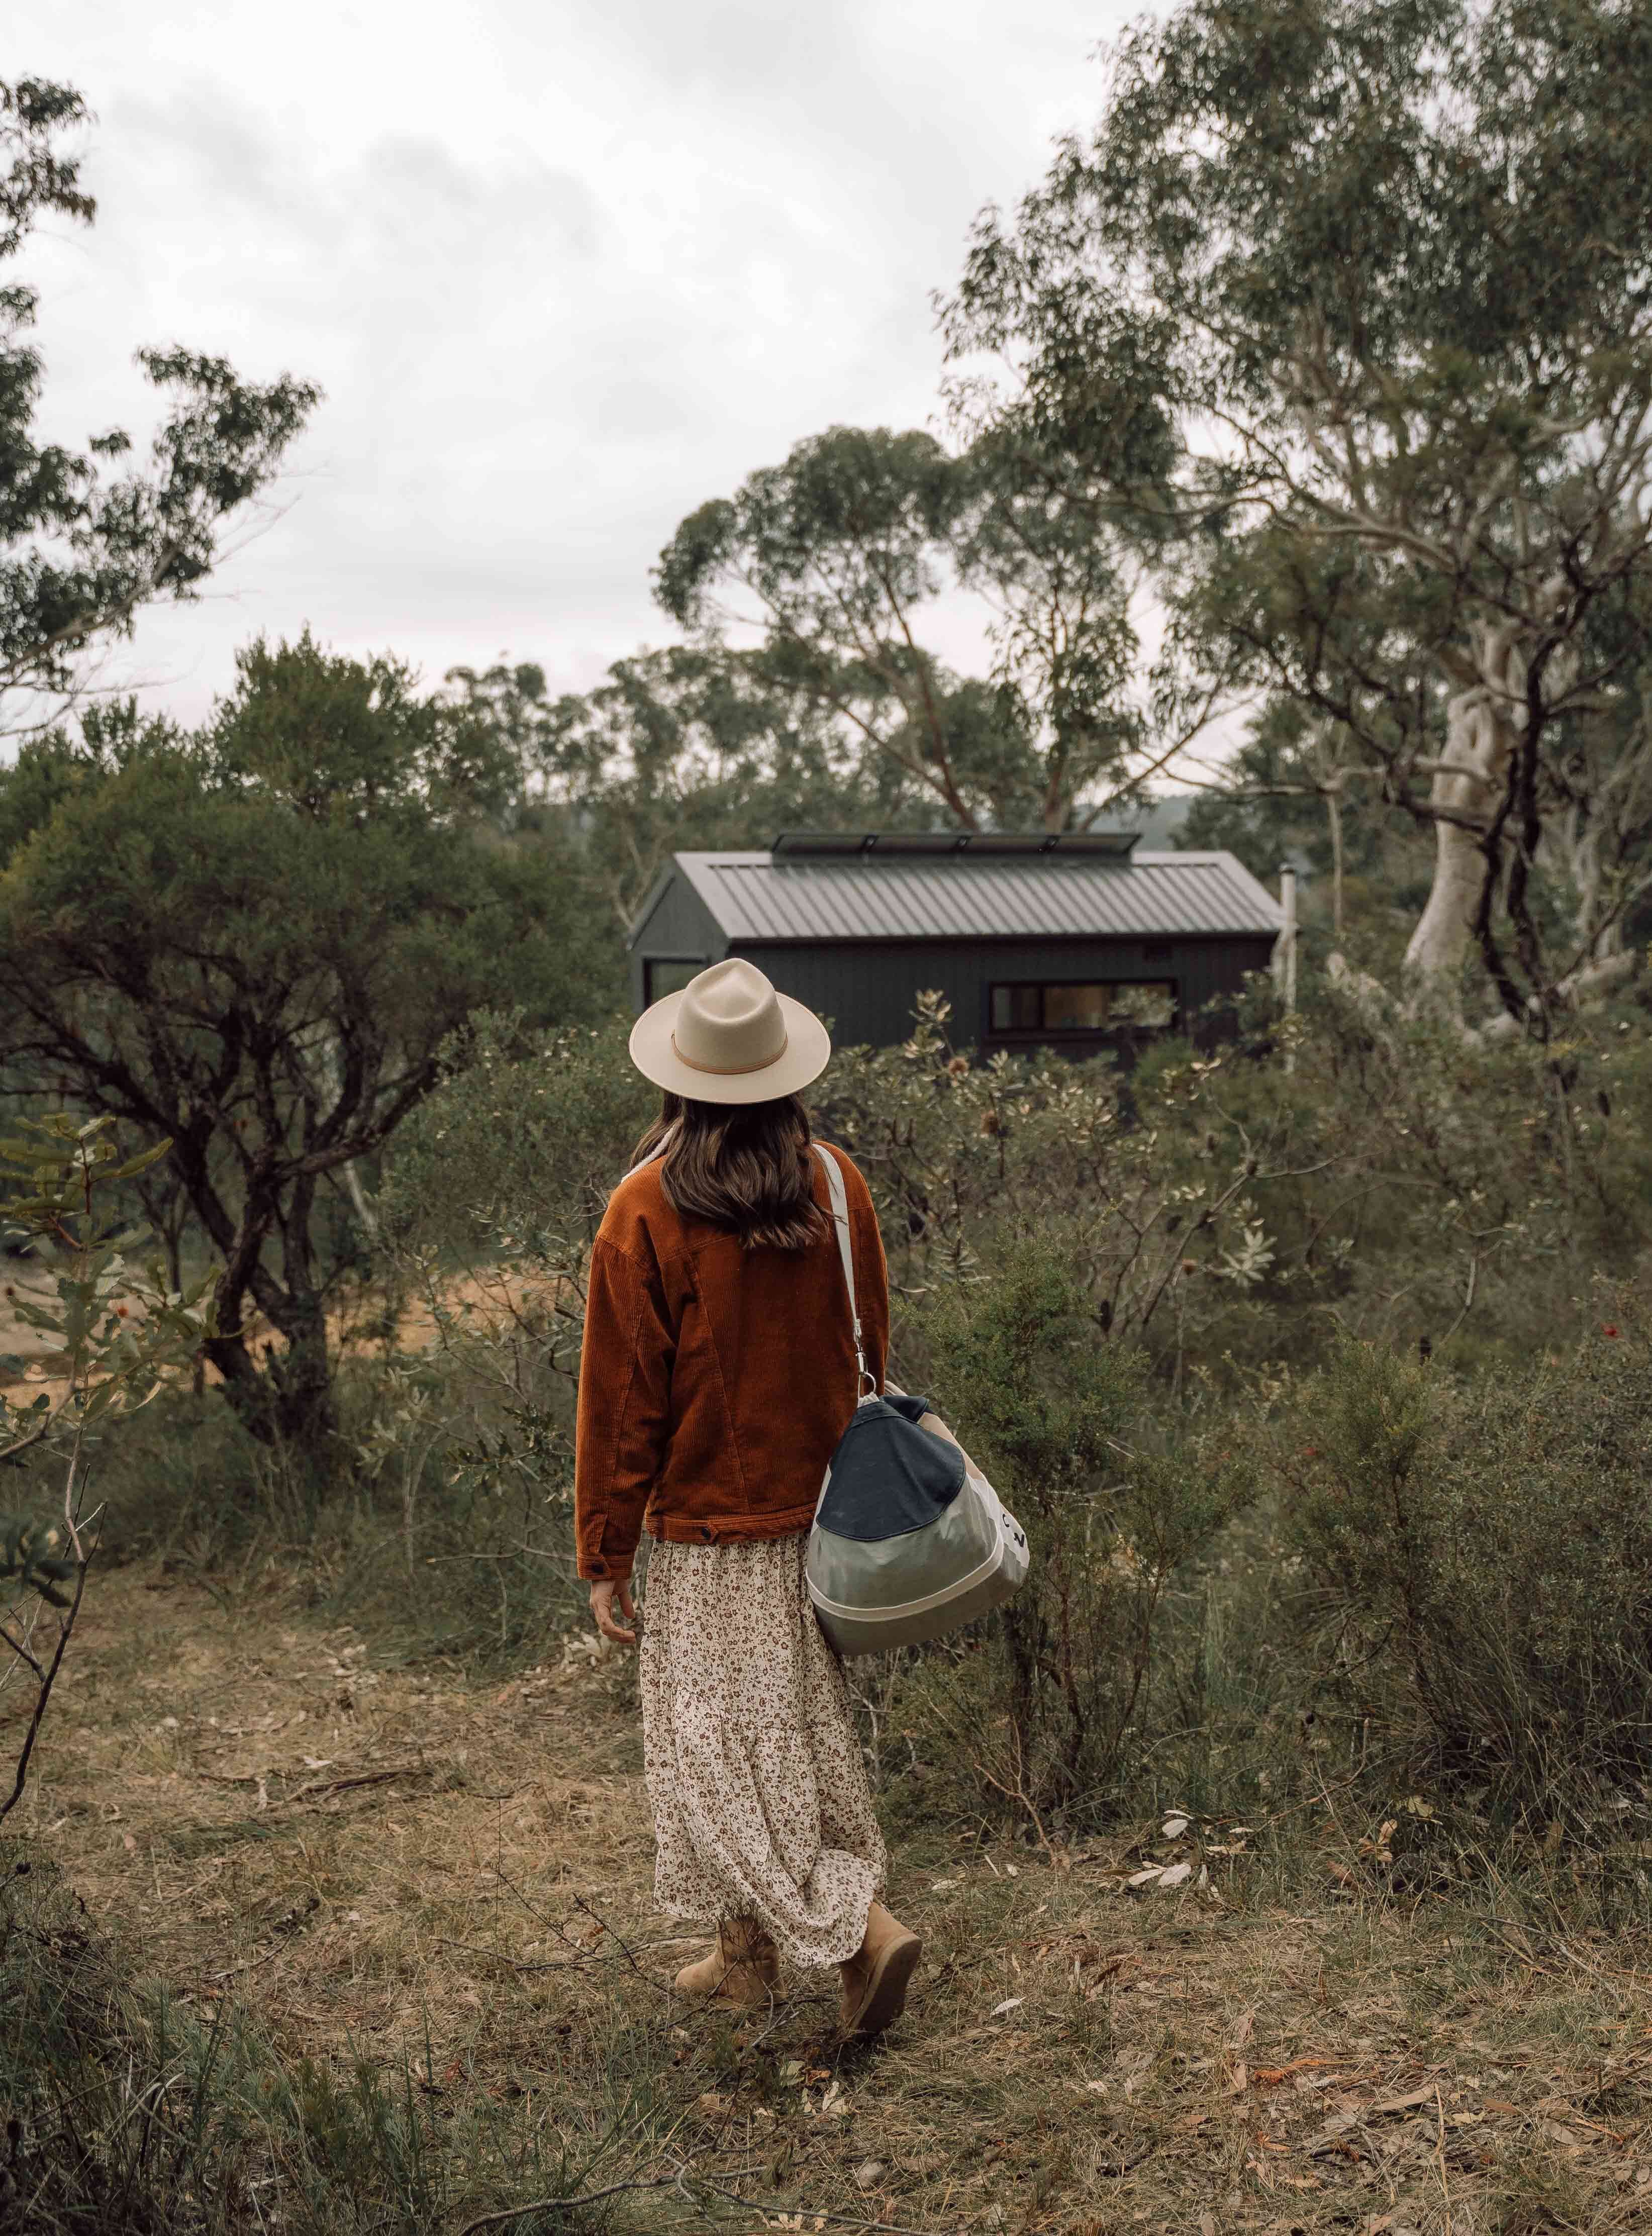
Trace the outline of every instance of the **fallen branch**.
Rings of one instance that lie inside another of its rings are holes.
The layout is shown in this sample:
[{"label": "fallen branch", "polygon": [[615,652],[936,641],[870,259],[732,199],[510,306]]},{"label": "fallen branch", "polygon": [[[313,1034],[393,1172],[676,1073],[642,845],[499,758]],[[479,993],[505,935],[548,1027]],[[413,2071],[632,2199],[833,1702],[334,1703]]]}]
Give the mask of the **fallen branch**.
[{"label": "fallen branch", "polygon": [[207,1976],[211,1982],[221,1982],[261,1965],[279,1952],[281,1943],[273,1943],[270,1947],[217,1972]]},{"label": "fallen branch", "polygon": [[[800,2215],[807,2222],[817,2224],[821,2221],[861,2232],[863,2236],[930,2236],[930,2232],[915,2231],[901,2225],[868,2220],[804,2204],[794,2203],[786,2208],[788,2217]],[[694,2178],[696,2186],[767,2218],[766,2211],[754,2201],[703,2176]]]},{"label": "fallen branch", "polygon": [[1155,2140],[1129,2158],[1122,2158],[1117,2165],[1097,2164],[1096,2169],[1097,2174],[1104,2178],[1121,2178],[1134,2170],[1152,2155],[1159,2146]]},{"label": "fallen branch", "polygon": [[489,1950],[479,1945],[438,1937],[432,1945],[471,1954],[501,1963],[519,1974],[582,1970],[596,1952],[594,1949],[587,1956],[532,1962],[514,1958],[500,1951]]},{"label": "fallen branch", "polygon": [[429,1766],[420,1761],[366,1772],[354,1774],[331,1780],[313,1780],[283,1798],[281,1806],[288,1806],[301,1800],[389,1782],[405,1777],[430,1775]]},{"label": "fallen branch", "polygon": [[666,2176],[619,2182],[596,2191],[569,2197],[540,2199],[485,2213],[465,2223],[456,2236],[478,2236],[478,2232],[502,2226],[530,2215],[557,2210],[572,2211],[618,2195],[676,2187],[677,2176]]}]

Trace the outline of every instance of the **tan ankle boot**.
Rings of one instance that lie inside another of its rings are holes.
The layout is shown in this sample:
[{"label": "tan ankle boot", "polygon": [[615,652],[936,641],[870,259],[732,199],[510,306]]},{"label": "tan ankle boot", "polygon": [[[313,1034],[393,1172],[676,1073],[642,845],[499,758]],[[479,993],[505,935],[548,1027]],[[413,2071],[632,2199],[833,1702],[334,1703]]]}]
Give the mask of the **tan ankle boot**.
[{"label": "tan ankle boot", "polygon": [[676,1976],[675,1985],[681,1991],[703,2000],[746,2006],[767,2005],[777,1998],[779,1976],[778,1954],[771,1937],[749,1920],[733,1920],[720,1924],[717,1945],[706,1957],[685,1966]]},{"label": "tan ankle boot", "polygon": [[865,1933],[859,1952],[840,1965],[843,1984],[840,2022],[844,2034],[867,2039],[885,2030],[904,2011],[907,1985],[921,1954],[921,1939],[901,1924],[875,1899],[869,1905]]}]

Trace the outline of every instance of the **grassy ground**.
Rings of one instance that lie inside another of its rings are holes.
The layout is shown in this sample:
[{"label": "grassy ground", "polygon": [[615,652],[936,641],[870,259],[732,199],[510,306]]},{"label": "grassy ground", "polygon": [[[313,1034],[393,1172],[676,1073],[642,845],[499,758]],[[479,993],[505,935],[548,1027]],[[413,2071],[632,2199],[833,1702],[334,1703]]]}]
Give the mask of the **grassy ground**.
[{"label": "grassy ground", "polygon": [[[786,2003],[742,2025],[684,2001],[669,1984],[690,1943],[650,1909],[651,1834],[627,1672],[576,1650],[484,1690],[441,1664],[387,1665],[365,1639],[296,1613],[279,1575],[230,1602],[142,1562],[95,1576],[17,1832],[62,1865],[90,1918],[195,2023],[212,2029],[244,2010],[273,2061],[303,2077],[299,2118],[339,2125],[339,2228],[431,2229],[896,2228],[918,2232],[1346,2231],[1383,2236],[1652,2229],[1652,1950],[1637,1939],[1537,1934],[1496,1897],[1396,1900],[1351,1868],[1359,1831],[1316,1806],[1280,1827],[1148,1827],[1077,1850],[1060,1866],[1010,1840],[923,1830],[895,1839],[892,1904],[925,1933],[927,1951],[906,2018],[877,2049],[845,2049],[834,2034],[835,1981],[793,1980]],[[393,2148],[372,2120],[343,2121],[345,2096],[378,2084],[408,2129]],[[244,2225],[290,2227],[277,2154]],[[597,2205],[487,2223],[479,2217],[533,2200],[605,2193]],[[1179,1885],[1130,1888],[1149,1860],[1191,1864]]]}]

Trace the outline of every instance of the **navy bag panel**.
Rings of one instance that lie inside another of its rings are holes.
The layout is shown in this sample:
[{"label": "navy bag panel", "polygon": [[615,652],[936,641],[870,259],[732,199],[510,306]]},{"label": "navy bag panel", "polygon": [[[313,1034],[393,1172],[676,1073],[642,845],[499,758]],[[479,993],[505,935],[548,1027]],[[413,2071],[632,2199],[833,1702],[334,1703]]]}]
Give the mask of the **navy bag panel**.
[{"label": "navy bag panel", "polygon": [[819,1527],[843,1538],[868,1542],[903,1536],[931,1525],[954,1502],[965,1480],[964,1455],[957,1445],[916,1426],[919,1417],[931,1408],[924,1398],[900,1395],[863,1401],[833,1455],[829,1476],[816,1518]]}]

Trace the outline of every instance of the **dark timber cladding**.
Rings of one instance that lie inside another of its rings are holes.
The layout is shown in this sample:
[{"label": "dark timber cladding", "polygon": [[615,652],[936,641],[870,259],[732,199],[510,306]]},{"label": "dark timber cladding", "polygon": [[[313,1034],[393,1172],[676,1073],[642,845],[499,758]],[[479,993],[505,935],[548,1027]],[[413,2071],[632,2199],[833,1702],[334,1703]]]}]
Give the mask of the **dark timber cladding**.
[{"label": "dark timber cladding", "polygon": [[768,850],[684,852],[672,857],[641,910],[630,938],[634,1000],[640,1009],[729,954],[748,957],[780,988],[829,1018],[839,1042],[891,1044],[908,1037],[918,991],[937,990],[951,1003],[954,1040],[985,1050],[1046,1045],[1088,1054],[1171,1025],[1194,1030],[1209,1003],[1239,991],[1246,973],[1267,968],[1281,917],[1278,904],[1230,853],[1137,853],[1134,833],[1101,832],[1049,837],[935,832],[910,834],[782,833]]}]

